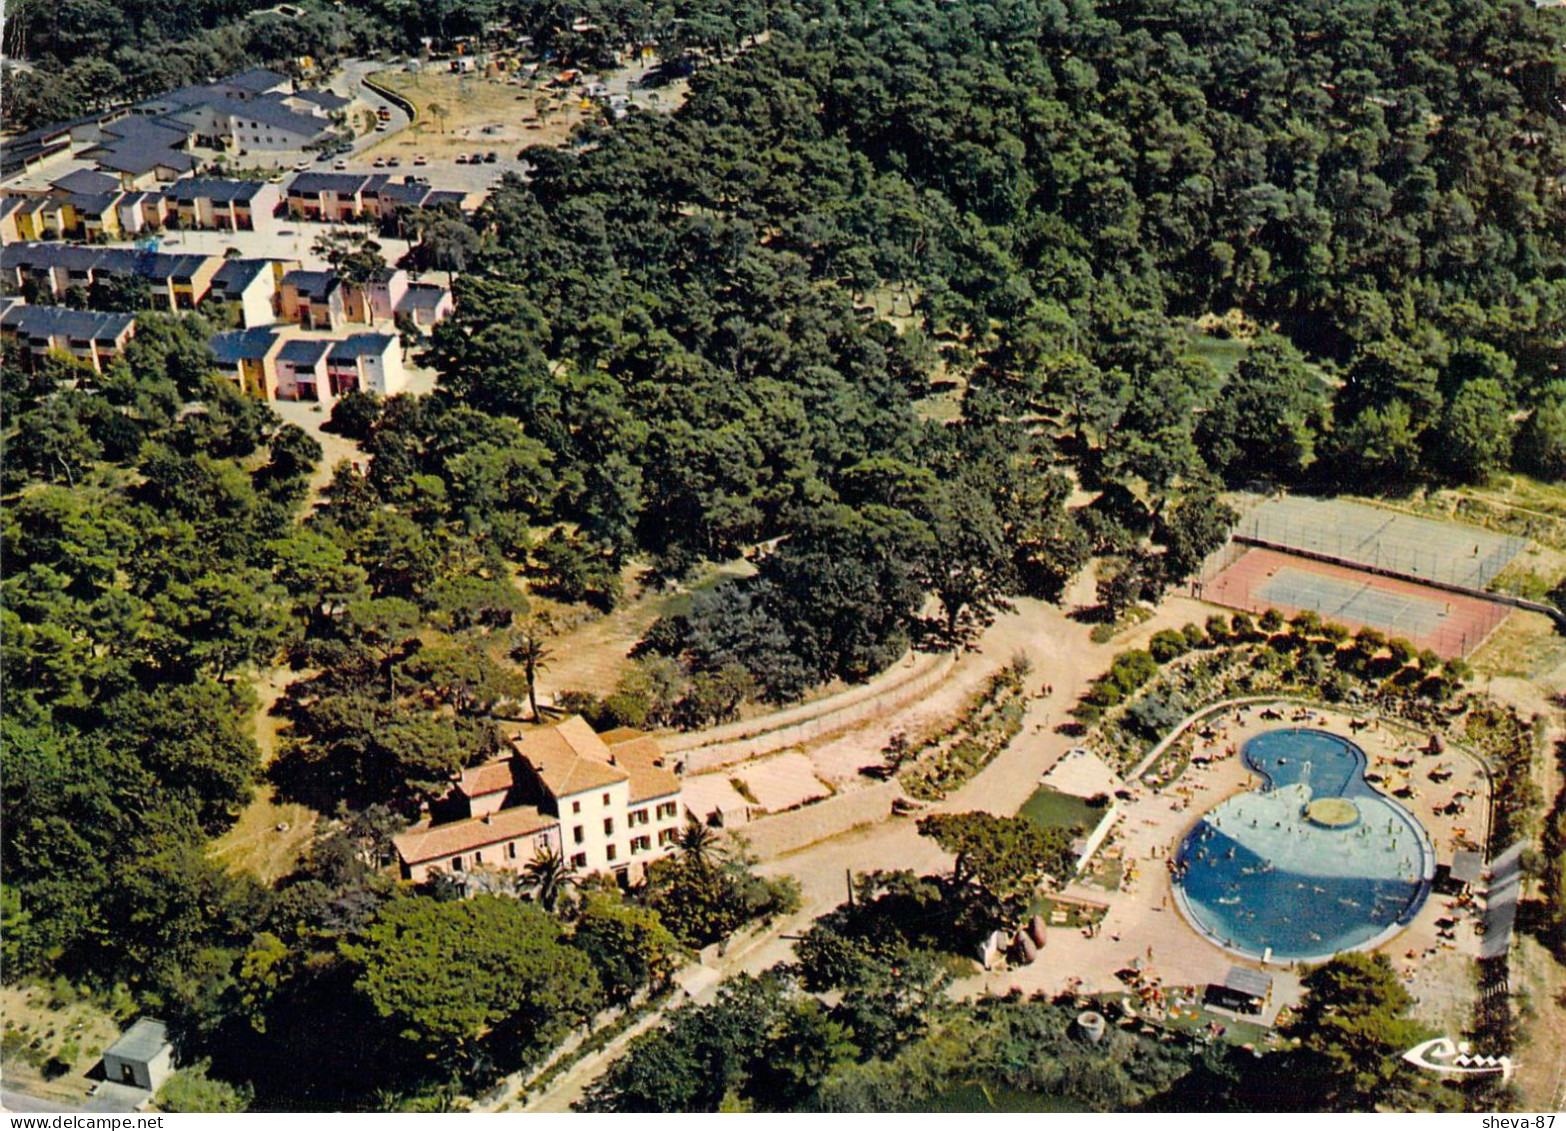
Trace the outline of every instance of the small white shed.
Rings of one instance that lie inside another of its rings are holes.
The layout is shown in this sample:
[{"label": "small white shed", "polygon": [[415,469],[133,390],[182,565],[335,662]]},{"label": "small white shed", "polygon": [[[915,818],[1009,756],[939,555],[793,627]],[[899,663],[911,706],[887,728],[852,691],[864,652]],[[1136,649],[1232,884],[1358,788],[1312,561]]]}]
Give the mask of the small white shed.
[{"label": "small white shed", "polygon": [[106,1081],[136,1087],[155,1093],[174,1071],[173,1057],[165,1023],[154,1018],[144,1017],[137,1019],[102,1055]]}]

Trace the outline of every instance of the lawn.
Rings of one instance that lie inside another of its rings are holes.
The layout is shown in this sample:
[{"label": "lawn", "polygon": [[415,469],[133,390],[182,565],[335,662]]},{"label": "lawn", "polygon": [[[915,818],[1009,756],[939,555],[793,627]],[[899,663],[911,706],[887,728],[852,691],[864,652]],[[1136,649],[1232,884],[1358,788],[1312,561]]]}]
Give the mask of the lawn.
[{"label": "lawn", "polygon": [[1226,379],[1250,347],[1247,341],[1230,337],[1221,337],[1194,331],[1188,331],[1187,355],[1207,360],[1222,378]]},{"label": "lawn", "polygon": [[1085,799],[1066,794],[1047,786],[1041,786],[1022,806],[1019,813],[1045,828],[1058,828],[1073,829],[1086,833],[1095,828],[1106,812],[1105,808],[1093,806]]}]

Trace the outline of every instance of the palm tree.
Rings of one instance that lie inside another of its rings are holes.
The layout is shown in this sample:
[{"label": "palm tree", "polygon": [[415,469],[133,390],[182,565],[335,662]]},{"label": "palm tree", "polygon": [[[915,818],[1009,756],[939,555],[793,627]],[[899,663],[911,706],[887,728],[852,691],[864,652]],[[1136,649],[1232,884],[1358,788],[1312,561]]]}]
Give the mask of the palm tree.
[{"label": "palm tree", "polygon": [[523,625],[521,638],[511,652],[511,658],[523,664],[532,721],[538,722],[539,713],[536,695],[536,680],[538,672],[548,666],[553,653],[544,642],[553,630],[547,615],[541,614],[531,618]]},{"label": "palm tree", "polygon": [[687,822],[679,837],[677,844],[681,855],[686,859],[697,865],[710,865],[722,859],[725,854],[714,831],[691,814],[687,812]]},{"label": "palm tree", "polygon": [[544,847],[525,867],[522,874],[525,885],[531,889],[533,896],[546,911],[553,911],[565,890],[578,884],[579,880],[570,864],[560,853]]}]

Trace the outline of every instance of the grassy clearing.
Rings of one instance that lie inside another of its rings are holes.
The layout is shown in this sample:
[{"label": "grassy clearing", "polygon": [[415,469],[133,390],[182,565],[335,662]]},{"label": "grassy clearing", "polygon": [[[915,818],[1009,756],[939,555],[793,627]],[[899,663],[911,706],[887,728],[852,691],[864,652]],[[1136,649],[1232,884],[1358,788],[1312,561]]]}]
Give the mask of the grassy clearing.
[{"label": "grassy clearing", "polygon": [[458,153],[519,148],[526,145],[563,145],[577,124],[599,114],[596,108],[583,108],[580,92],[571,95],[475,74],[462,75],[433,70],[410,73],[401,69],[377,72],[371,80],[411,101],[417,111],[413,126],[364,151],[366,157],[403,156],[421,152],[434,159],[455,157]]},{"label": "grassy clearing", "polygon": [[[1396,502],[1397,508],[1460,522],[1526,538],[1557,551],[1566,551],[1566,484],[1545,482],[1522,474],[1497,475],[1488,484],[1422,492]],[[1385,503],[1376,499],[1365,499],[1369,504]]]},{"label": "grassy clearing", "polygon": [[87,1075],[97,1067],[102,1051],[117,1037],[121,1027],[112,1014],[63,985],[58,987],[22,986],[0,986],[0,1016],[4,1017],[0,1049],[0,1069],[7,1085],[38,1097],[70,1104],[81,1103],[96,1082]]},{"label": "grassy clearing", "polygon": [[1468,661],[1480,676],[1538,679],[1566,662],[1566,639],[1550,620],[1541,614],[1513,610]]},{"label": "grassy clearing", "polygon": [[564,690],[584,690],[600,696],[610,693],[631,663],[628,653],[658,617],[681,615],[688,612],[693,595],[755,572],[754,564],[743,558],[721,564],[705,566],[695,580],[679,587],[660,591],[644,587],[637,580],[645,564],[629,564],[622,574],[624,598],[610,614],[600,614],[580,605],[563,605],[529,593],[528,598],[536,610],[549,613],[559,631],[548,643],[553,657],[538,679],[541,699]]},{"label": "grassy clearing", "polygon": [[1084,832],[1089,831],[1097,825],[1104,815],[1105,808],[1092,806],[1086,799],[1067,794],[1047,786],[1041,786],[1023,805],[1019,814],[1047,829],[1055,828],[1072,829]]},{"label": "grassy clearing", "polygon": [[1553,1111],[1566,1097],[1566,1063],[1562,1059],[1561,1050],[1566,1048],[1566,969],[1533,937],[1522,933],[1517,938],[1512,951],[1513,994],[1517,1000],[1522,1023],[1522,1035],[1515,1055],[1518,1065],[1515,1083],[1524,1096],[1526,1110]]},{"label": "grassy clearing", "polygon": [[1193,331],[1187,333],[1187,355],[1205,360],[1215,369],[1221,378],[1228,378],[1248,350],[1250,344],[1243,340]]}]

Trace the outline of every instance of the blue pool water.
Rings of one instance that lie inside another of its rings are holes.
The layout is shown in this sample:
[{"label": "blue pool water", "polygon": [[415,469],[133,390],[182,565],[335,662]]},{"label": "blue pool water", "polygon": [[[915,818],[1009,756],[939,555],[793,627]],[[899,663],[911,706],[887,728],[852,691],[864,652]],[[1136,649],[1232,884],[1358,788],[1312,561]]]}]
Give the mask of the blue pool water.
[{"label": "blue pool water", "polygon": [[[1226,948],[1260,958],[1270,949],[1275,960],[1314,960],[1363,945],[1411,920],[1428,895],[1435,860],[1428,836],[1412,814],[1365,782],[1366,755],[1353,743],[1329,732],[1293,728],[1266,732],[1248,741],[1242,753],[1248,765],[1265,779],[1263,788],[1225,800],[1207,813],[1182,843],[1175,864],[1177,902],[1202,932]],[[1344,797],[1358,810],[1357,819],[1345,827],[1324,827],[1305,816],[1310,801]]]}]

